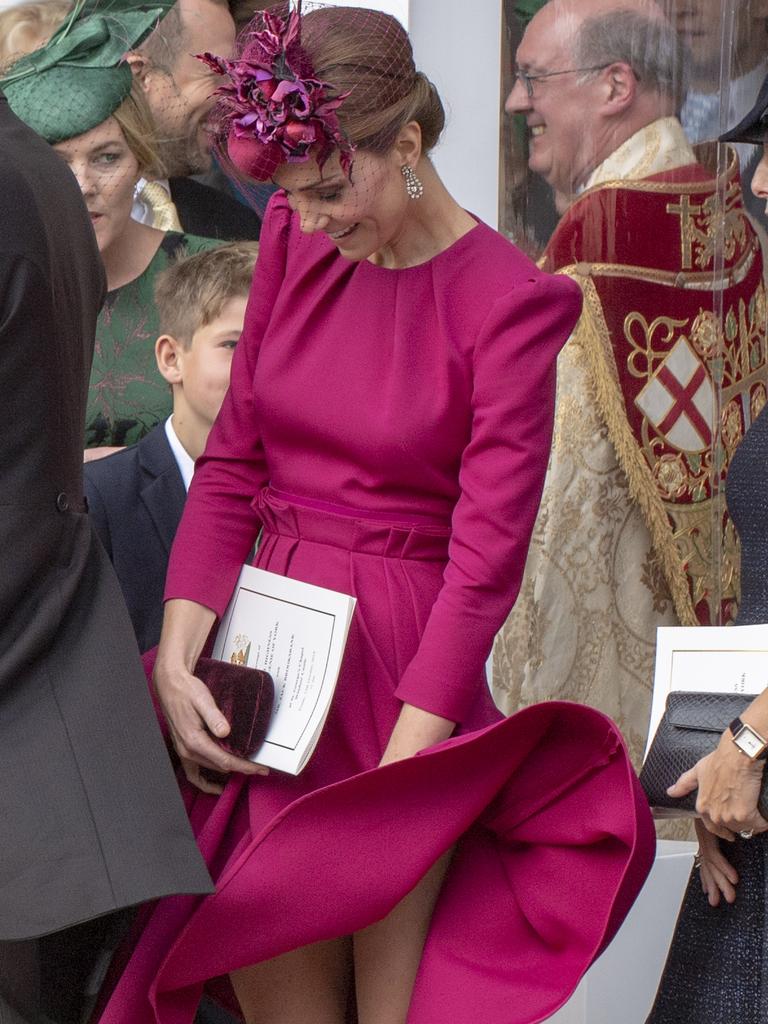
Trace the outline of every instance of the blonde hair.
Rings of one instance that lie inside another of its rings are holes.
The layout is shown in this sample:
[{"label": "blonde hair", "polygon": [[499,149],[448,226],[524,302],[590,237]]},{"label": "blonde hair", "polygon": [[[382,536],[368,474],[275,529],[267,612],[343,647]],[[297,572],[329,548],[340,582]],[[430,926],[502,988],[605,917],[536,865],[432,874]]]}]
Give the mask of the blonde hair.
[{"label": "blonde hair", "polygon": [[0,13],[0,72],[5,72],[14,61],[44,45],[70,12],[72,7],[71,0],[39,0],[39,2],[30,2],[19,4]]},{"label": "blonde hair", "polygon": [[142,176],[150,179],[165,177],[165,172],[156,135],[156,129],[150,109],[139,84],[135,80],[130,93],[111,115],[118,123],[128,146],[138,162]]},{"label": "blonde hair", "polygon": [[183,255],[157,276],[155,287],[155,302],[159,313],[161,334],[173,335],[187,349],[191,346],[194,333],[217,318],[228,300],[248,295],[258,252],[258,243],[242,241],[225,245],[188,256]]}]

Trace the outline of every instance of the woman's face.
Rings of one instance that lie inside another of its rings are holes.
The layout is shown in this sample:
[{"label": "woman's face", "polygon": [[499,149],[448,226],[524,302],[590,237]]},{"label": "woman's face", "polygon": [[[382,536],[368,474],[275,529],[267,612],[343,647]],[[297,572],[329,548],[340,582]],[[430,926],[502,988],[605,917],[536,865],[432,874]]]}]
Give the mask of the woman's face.
[{"label": "woman's face", "polygon": [[93,224],[99,249],[102,252],[121,236],[130,219],[135,186],[140,176],[138,161],[128,145],[117,121],[112,116],[101,124],[87,132],[57,144],[53,147],[67,163],[77,179]]},{"label": "woman's face", "polygon": [[315,160],[294,164],[283,164],[275,172],[273,180],[279,187],[285,189],[290,207],[299,214],[302,232],[310,234],[320,231],[327,235],[345,258],[355,261],[366,259],[377,253],[397,246],[410,229],[409,204],[397,154],[393,152],[383,156],[361,151],[355,154],[350,180],[340,167],[338,154],[333,154],[320,169]]}]

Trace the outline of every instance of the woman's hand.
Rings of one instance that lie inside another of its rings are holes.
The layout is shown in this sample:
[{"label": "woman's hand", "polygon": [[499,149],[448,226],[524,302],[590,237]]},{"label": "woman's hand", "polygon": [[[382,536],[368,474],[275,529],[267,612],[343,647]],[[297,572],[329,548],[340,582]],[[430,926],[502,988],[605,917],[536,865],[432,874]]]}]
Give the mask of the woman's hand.
[{"label": "woman's hand", "polygon": [[205,684],[191,673],[216,615],[211,610],[190,601],[175,600],[167,602],[161,639],[153,676],[154,684],[187,780],[206,793],[221,793],[222,786],[207,780],[200,773],[201,766],[224,774],[235,771],[250,775],[268,773],[268,769],[228,753],[212,737],[223,739],[229,734],[230,728]]},{"label": "woman's hand", "polygon": [[700,876],[700,883],[703,891],[712,907],[716,907],[720,904],[721,894],[730,905],[736,900],[736,886],[739,880],[737,872],[721,851],[717,836],[708,830],[700,820],[696,818],[695,825],[699,847],[699,851],[696,859]]},{"label": "woman's hand", "polygon": [[757,811],[757,806],[765,763],[762,759],[754,761],[741,752],[732,741],[730,730],[725,731],[715,751],[703,758],[692,768],[681,776],[667,791],[670,796],[680,798],[698,788],[696,811],[708,831],[728,841],[733,841],[738,832],[762,832],[768,830],[768,824]]},{"label": "woman's hand", "polygon": [[382,765],[412,756],[421,750],[447,739],[456,727],[454,722],[408,704],[404,704],[380,763]]}]

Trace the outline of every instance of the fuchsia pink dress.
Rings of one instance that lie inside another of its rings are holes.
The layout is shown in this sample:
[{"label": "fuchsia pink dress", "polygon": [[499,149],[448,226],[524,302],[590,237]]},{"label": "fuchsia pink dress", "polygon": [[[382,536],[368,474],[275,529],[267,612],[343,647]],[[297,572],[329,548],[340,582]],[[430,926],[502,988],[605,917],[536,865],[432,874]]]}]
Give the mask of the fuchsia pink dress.
[{"label": "fuchsia pink dress", "polygon": [[[192,599],[221,613],[260,529],[258,566],[355,595],[358,601],[334,704],[314,757],[300,777],[233,778],[219,799],[187,791],[193,825],[218,887],[214,897],[164,900],[155,910],[101,1020],[107,1024],[189,1024],[205,982],[308,942],[349,933],[384,916],[446,849],[461,840],[435,913],[410,1014],[412,1024],[535,1021],[555,1011],[620,921],[649,868],[653,841],[650,821],[615,726],[594,710],[554,703],[502,721],[489,696],[483,669],[491,644],[518,591],[547,464],[553,418],[556,356],[579,316],[581,293],[570,279],[543,274],[510,243],[481,223],[428,263],[399,271],[344,259],[326,235],[302,236],[281,192],[268,209],[244,332],[233,363],[231,388],[197,470],[170,561],[166,597]],[[377,769],[403,701],[457,722],[457,737],[418,757]]]}]

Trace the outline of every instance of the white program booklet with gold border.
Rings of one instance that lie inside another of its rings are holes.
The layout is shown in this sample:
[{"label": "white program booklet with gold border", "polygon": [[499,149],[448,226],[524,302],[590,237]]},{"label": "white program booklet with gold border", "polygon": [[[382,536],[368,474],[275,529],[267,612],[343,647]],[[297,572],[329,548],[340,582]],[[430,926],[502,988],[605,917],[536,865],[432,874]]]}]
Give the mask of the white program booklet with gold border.
[{"label": "white program booklet with gold border", "polygon": [[654,682],[646,756],[664,711],[668,695],[672,691],[756,695],[768,686],[768,624],[719,627],[658,627]]},{"label": "white program booklet with gold border", "polygon": [[290,774],[299,774],[315,749],[329,710],[339,673],[356,600],[351,596],[284,577],[246,564],[242,571],[218,631],[212,654],[215,659],[249,666],[270,672],[275,684],[274,708],[265,741],[252,757],[253,761]]}]

